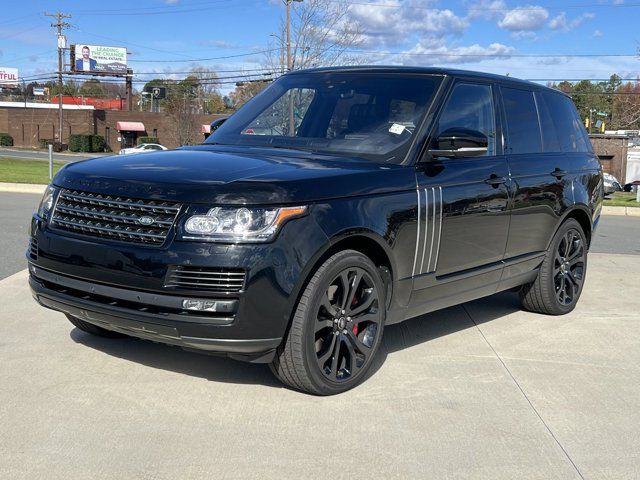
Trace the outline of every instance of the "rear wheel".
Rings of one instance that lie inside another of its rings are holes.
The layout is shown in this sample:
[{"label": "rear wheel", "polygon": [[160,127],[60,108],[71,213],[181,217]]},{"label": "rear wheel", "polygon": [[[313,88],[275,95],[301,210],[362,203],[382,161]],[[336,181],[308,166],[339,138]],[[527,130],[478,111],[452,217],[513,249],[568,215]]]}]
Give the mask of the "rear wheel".
[{"label": "rear wheel", "polygon": [[356,251],[346,250],[333,255],[313,275],[299,301],[287,337],[279,349],[271,366],[272,370],[281,381],[293,388],[317,395],[332,395],[351,389],[363,380],[380,345],[385,319],[385,291],[383,282],[377,268],[368,257]]},{"label": "rear wheel", "polygon": [[535,312],[553,315],[559,315],[568,313],[574,309],[580,297],[586,276],[587,262],[587,242],[585,234],[580,224],[575,219],[568,219],[557,231],[540,269],[538,276],[535,281],[522,287],[520,294],[523,305],[526,309]]},{"label": "rear wheel", "polygon": [[67,318],[74,326],[83,331],[90,334],[101,337],[110,338],[119,338],[126,337],[126,335],[116,332],[109,330],[103,328],[84,321],[76,317],[66,314]]}]

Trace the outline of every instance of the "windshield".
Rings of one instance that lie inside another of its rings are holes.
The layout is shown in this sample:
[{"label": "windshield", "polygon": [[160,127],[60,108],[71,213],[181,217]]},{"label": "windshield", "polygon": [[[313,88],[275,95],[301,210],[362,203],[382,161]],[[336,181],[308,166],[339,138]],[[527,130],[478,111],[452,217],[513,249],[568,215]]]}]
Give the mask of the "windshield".
[{"label": "windshield", "polygon": [[298,149],[319,153],[354,156],[382,162],[401,162],[409,149],[412,140],[430,104],[442,77],[431,75],[422,75],[339,72],[321,73],[286,74],[241,108],[207,139],[205,143]]}]

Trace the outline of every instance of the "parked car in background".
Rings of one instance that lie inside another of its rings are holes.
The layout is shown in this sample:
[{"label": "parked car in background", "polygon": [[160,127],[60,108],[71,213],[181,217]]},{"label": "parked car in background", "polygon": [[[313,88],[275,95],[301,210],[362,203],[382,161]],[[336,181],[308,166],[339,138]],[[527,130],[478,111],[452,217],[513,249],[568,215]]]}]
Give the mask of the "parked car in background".
[{"label": "parked car in background", "polygon": [[603,173],[604,194],[609,195],[615,192],[623,190],[622,186],[616,178],[616,177],[608,173]]},{"label": "parked car in background", "polygon": [[119,153],[121,155],[135,154],[142,153],[147,153],[151,152],[158,151],[168,150],[168,148],[162,145],[158,144],[147,143],[143,143],[135,147],[121,149]]},{"label": "parked car in background", "polygon": [[[202,144],[145,155],[144,160],[128,157],[96,158],[65,165],[54,178],[32,220],[28,258],[32,294],[41,305],[61,312],[80,330],[102,337],[132,336],[252,362],[269,363],[278,379],[293,388],[321,396],[343,392],[365,380],[382,345],[384,326],[516,287],[526,310],[559,316],[575,309],[587,275],[587,252],[603,206],[602,170],[571,98],[559,91],[507,77],[445,69],[397,67],[345,67],[292,72],[282,76],[236,112]],[[402,374],[409,378],[417,365],[403,365]]]}]

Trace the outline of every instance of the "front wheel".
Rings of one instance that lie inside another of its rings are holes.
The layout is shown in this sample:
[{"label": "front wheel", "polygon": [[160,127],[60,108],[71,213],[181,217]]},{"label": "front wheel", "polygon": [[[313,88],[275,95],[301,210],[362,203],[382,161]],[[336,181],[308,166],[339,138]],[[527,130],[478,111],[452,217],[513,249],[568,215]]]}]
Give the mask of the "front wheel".
[{"label": "front wheel", "polygon": [[575,219],[568,219],[557,231],[541,266],[536,280],[522,287],[520,294],[523,305],[526,309],[534,312],[552,315],[561,315],[571,312],[575,307],[581,294],[586,276],[587,264],[587,242],[585,234],[580,224]]},{"label": "front wheel", "polygon": [[276,376],[284,383],[295,389],[318,395],[330,395],[347,391],[363,381],[381,342],[385,317],[385,287],[377,268],[369,258],[357,251],[346,250],[329,257],[315,273],[306,287],[298,302],[287,337],[279,348],[271,367]]}]

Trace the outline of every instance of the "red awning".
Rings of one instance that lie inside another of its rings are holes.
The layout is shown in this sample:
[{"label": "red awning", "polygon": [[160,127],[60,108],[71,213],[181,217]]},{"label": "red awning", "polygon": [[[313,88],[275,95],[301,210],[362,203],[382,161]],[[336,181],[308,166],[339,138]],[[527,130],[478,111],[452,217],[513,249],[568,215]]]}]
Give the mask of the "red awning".
[{"label": "red awning", "polygon": [[211,133],[211,125],[209,124],[203,124],[201,127],[201,133],[204,134]]},{"label": "red awning", "polygon": [[146,131],[144,124],[141,122],[119,121],[115,123],[118,131],[125,131],[142,132]]}]

